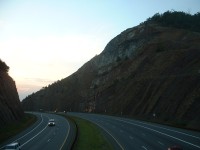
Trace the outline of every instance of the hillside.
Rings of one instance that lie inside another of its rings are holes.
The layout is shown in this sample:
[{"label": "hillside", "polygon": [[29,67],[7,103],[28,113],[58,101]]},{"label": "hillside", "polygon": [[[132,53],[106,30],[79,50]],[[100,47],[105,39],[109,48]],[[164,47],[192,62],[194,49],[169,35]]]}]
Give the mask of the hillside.
[{"label": "hillside", "polygon": [[7,72],[8,72],[9,68],[4,62],[0,60],[0,127],[2,127],[6,125],[15,121],[18,121],[23,117],[24,113],[21,105],[20,102],[16,87],[14,80],[9,76]]},{"label": "hillside", "polygon": [[158,23],[150,21],[124,31],[109,42],[101,54],[93,58],[81,67],[77,72],[66,78],[46,87],[24,99],[22,103],[25,110],[38,110],[42,109],[48,111],[77,111],[101,113],[130,116],[159,121],[180,124],[186,127],[196,129],[200,129],[200,101],[200,33],[185,29],[181,29],[174,27],[164,26]]}]

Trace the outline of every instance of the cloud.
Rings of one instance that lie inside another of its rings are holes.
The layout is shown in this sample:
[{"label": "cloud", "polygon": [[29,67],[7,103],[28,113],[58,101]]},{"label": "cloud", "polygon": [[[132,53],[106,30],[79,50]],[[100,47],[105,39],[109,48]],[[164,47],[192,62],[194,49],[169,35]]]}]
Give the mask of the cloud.
[{"label": "cloud", "polygon": [[40,83],[48,83],[46,84],[54,82],[54,80],[50,80],[42,78],[24,78],[24,80],[28,81],[30,85],[31,82],[32,84],[35,83],[33,84],[37,83],[37,85],[40,85]]}]

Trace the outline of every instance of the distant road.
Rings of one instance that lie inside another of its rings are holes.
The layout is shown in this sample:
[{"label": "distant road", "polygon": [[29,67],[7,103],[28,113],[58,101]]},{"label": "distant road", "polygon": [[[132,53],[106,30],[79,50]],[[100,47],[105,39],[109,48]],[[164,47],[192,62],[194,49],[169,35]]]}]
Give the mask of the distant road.
[{"label": "distant road", "polygon": [[[70,145],[70,135],[74,132],[70,130],[70,125],[68,121],[63,117],[58,115],[53,114],[39,113],[32,113],[38,117],[38,121],[32,126],[15,137],[6,142],[4,145],[16,141],[20,142],[22,150],[54,150],[69,149]],[[51,127],[48,126],[48,120],[51,119],[51,118],[55,120],[56,125]],[[66,145],[63,144],[67,141]],[[3,145],[0,146],[2,148]]]},{"label": "distant road", "polygon": [[184,150],[200,150],[200,133],[171,127],[157,124],[140,121],[135,120],[109,116],[83,113],[68,113],[71,115],[80,117],[88,120],[94,123],[99,126],[112,141],[115,145],[115,149],[130,150],[167,150],[167,148],[174,145],[178,145],[182,147],[183,149]]}]

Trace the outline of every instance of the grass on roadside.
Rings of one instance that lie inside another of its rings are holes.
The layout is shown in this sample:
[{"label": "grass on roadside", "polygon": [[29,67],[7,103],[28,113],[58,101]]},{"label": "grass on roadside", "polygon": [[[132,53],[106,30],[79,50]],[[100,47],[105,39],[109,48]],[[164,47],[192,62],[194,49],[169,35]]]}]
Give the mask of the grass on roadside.
[{"label": "grass on roadside", "polygon": [[36,121],[37,119],[34,115],[30,114],[25,114],[23,119],[19,122],[17,122],[11,123],[2,128],[0,128],[0,143],[4,142],[5,141],[15,135],[19,133],[28,127]]},{"label": "grass on roadside", "polygon": [[102,133],[98,127],[94,124],[86,120],[77,117],[73,117],[69,116],[76,122],[78,130],[77,137],[74,147],[74,150],[81,150],[85,149],[90,150],[112,150],[113,148],[111,144],[107,142],[107,141]]}]

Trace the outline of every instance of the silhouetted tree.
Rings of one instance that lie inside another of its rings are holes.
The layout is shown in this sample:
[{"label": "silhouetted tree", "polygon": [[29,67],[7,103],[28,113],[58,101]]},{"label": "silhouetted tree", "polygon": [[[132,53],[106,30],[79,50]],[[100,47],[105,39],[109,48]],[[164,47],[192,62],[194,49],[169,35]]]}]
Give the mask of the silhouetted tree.
[{"label": "silhouetted tree", "polygon": [[197,13],[193,15],[184,12],[172,11],[168,11],[162,14],[156,13],[153,17],[149,18],[145,21],[145,23],[152,22],[157,23],[163,26],[174,27],[178,28],[187,29],[193,31],[200,32],[200,12]]},{"label": "silhouetted tree", "polygon": [[7,72],[9,71],[9,67],[7,66],[5,62],[3,62],[0,58],[0,71]]}]

